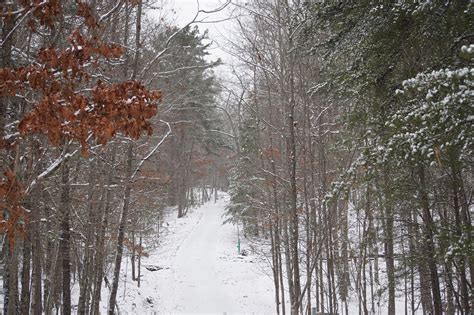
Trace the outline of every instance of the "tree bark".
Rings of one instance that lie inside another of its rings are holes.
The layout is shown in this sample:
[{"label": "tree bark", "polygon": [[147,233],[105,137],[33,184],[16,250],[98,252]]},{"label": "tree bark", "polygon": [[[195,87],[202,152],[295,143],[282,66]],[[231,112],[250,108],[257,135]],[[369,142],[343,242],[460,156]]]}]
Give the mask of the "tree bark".
[{"label": "tree bark", "polygon": [[70,202],[69,171],[69,167],[66,160],[61,164],[61,197],[60,202],[61,206],[60,237],[59,244],[61,260],[62,276],[62,305],[61,312],[65,315],[70,315],[72,306],[71,303],[71,288],[70,290],[71,279],[70,244]]},{"label": "tree bark", "polygon": [[31,232],[33,236],[32,256],[32,292],[33,298],[31,308],[32,314],[37,315],[42,315],[42,275],[41,256],[40,225],[40,208],[36,207],[33,211],[33,223]]},{"label": "tree bark", "polygon": [[[116,252],[115,262],[111,292],[109,300],[108,311],[109,315],[113,315],[116,302],[121,263],[123,252],[123,242],[128,218],[128,214],[130,201],[132,173],[133,151],[134,146],[132,141],[129,140],[127,152],[127,161],[125,183],[125,191],[123,199],[123,204],[120,222],[118,232]],[[135,54],[134,58],[133,71],[131,79],[135,81],[138,71],[138,61],[140,54],[141,27],[142,9],[142,1],[138,0],[137,9],[135,39]]]},{"label": "tree bark", "polygon": [[21,293],[20,314],[30,314],[30,278],[31,256],[31,225],[28,221],[26,224],[26,236],[23,243],[23,260],[21,276]]},{"label": "tree bark", "polygon": [[[100,315],[100,305],[102,284],[102,280],[104,276],[104,267],[105,243],[105,235],[108,223],[108,216],[110,212],[112,196],[111,188],[113,172],[113,168],[110,168],[108,172],[105,187],[103,210],[100,227],[96,237],[96,245],[97,251],[95,259],[96,263],[96,272],[94,276],[94,289],[91,304],[91,315]],[[111,166],[115,164],[116,144],[113,145],[110,162]]]},{"label": "tree bark", "polygon": [[431,213],[429,203],[426,187],[425,171],[423,166],[418,166],[418,174],[420,182],[419,190],[424,224],[423,228],[424,232],[424,253],[426,257],[430,274],[431,286],[433,302],[433,310],[435,315],[442,315],[442,303],[440,291],[438,270],[437,269],[435,257],[434,236],[434,224]]},{"label": "tree bark", "polygon": [[385,236],[384,242],[385,248],[385,257],[387,274],[388,286],[388,308],[387,315],[395,315],[395,272],[394,257],[393,230],[394,228],[392,203],[390,195],[390,188],[388,187],[389,181],[389,177],[388,171],[385,166],[384,171],[384,185],[385,187],[384,192],[385,198],[383,206],[385,210],[385,230],[384,228]]},{"label": "tree bark", "polygon": [[87,304],[86,302],[90,293],[92,260],[92,248],[94,231],[96,216],[95,214],[96,210],[93,204],[94,202],[94,188],[96,183],[94,180],[94,165],[90,159],[89,162],[89,179],[88,177],[89,184],[87,201],[88,205],[87,210],[87,232],[84,247],[84,251],[82,273],[79,283],[80,283],[80,290],[77,313],[80,315],[86,314]]},{"label": "tree bark", "polygon": [[118,233],[117,240],[115,262],[114,266],[113,279],[109,301],[108,308],[108,314],[113,315],[116,303],[116,299],[118,288],[120,270],[123,252],[123,246],[124,236],[126,228],[127,223],[130,200],[131,186],[132,167],[133,153],[133,142],[129,142],[127,152],[126,180],[122,211],[118,229]]}]

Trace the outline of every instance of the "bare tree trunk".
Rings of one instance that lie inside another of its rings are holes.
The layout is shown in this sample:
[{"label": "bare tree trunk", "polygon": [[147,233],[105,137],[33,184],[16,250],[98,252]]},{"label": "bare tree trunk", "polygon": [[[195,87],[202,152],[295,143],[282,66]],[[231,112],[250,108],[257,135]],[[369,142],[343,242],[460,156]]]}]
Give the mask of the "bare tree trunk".
[{"label": "bare tree trunk", "polygon": [[[9,18],[2,18],[2,45],[0,48],[0,68],[11,67],[12,63],[11,53],[12,51],[13,41],[14,35],[8,37],[7,39],[7,35],[12,31],[15,24],[15,20],[13,16]],[[4,136],[5,119],[6,115],[7,105],[10,98],[11,97],[3,96],[0,99],[0,140],[3,140]],[[9,11],[12,12],[15,8],[11,2],[2,1],[2,4],[6,4],[1,8],[3,9],[1,13],[6,17]]]},{"label": "bare tree trunk", "polygon": [[88,224],[86,238],[84,245],[84,256],[83,261],[82,276],[80,280],[80,291],[78,305],[78,309],[77,313],[80,315],[86,314],[87,303],[86,302],[90,293],[91,278],[92,256],[92,251],[91,247],[93,243],[94,228],[96,219],[94,203],[94,188],[96,183],[94,180],[94,166],[92,162],[93,161],[89,161],[89,174],[88,205],[87,222]]},{"label": "bare tree trunk", "polygon": [[131,257],[132,281],[133,281],[137,280],[136,276],[135,267],[135,259],[136,255],[135,244],[135,234],[136,221],[134,220],[132,220],[132,222],[135,221],[134,223],[135,223],[133,227],[132,226],[131,236],[132,250]]},{"label": "bare tree trunk", "polygon": [[[116,254],[112,285],[108,308],[108,314],[113,315],[115,306],[122,258],[123,252],[123,246],[124,236],[127,224],[131,190],[133,150],[133,142],[128,142],[126,176],[126,183],[121,217],[119,225],[117,241]],[[140,55],[140,51],[142,7],[142,1],[139,0],[137,6],[135,41],[135,52],[133,68],[132,80],[136,79],[136,77],[138,70],[138,60]]]},{"label": "bare tree trunk", "polygon": [[69,193],[70,189],[69,184],[69,167],[66,160],[61,164],[61,205],[60,238],[59,242],[61,259],[62,277],[62,307],[61,312],[65,315],[71,315],[71,292],[70,288],[71,280],[70,246],[70,197]]},{"label": "bare tree trunk", "polygon": [[325,294],[324,282],[323,273],[323,259],[320,259],[319,264],[319,283],[320,303],[320,309],[322,313],[324,313],[326,309],[325,302]]},{"label": "bare tree trunk", "polygon": [[[185,174],[185,170],[186,158],[184,154],[181,154],[179,160],[179,166],[177,174],[178,178],[176,179],[177,185],[178,218],[184,217],[185,213],[186,187]],[[180,143],[179,147],[183,149],[185,148],[185,139],[184,135],[185,133],[183,127],[179,131],[180,134],[179,139],[179,143]]]},{"label": "bare tree trunk", "polygon": [[341,256],[343,266],[342,277],[342,283],[341,294],[344,306],[345,306],[346,314],[348,314],[348,306],[347,299],[348,301],[350,282],[349,267],[348,263],[349,257],[348,253],[349,241],[348,227],[349,223],[348,208],[347,201],[344,207],[344,218],[342,224],[342,228],[343,242]]},{"label": "bare tree trunk", "polygon": [[[138,284],[137,282],[138,287],[140,287],[141,281],[141,260],[142,254],[140,251],[138,258],[138,263],[137,280]],[[142,246],[142,241],[143,237],[142,232],[142,227],[140,228],[139,237],[139,248],[141,252]]]},{"label": "bare tree trunk", "polygon": [[[304,189],[305,211],[306,249],[306,293],[306,297],[307,301],[306,302],[307,306],[305,312],[310,314],[311,310],[311,286],[313,267],[312,269],[312,264],[313,248],[310,222],[311,220],[311,214],[309,204],[308,189],[308,185],[307,180],[305,174],[304,179]],[[306,174],[306,170],[303,172]]]},{"label": "bare tree trunk", "polygon": [[23,260],[21,276],[21,293],[20,314],[30,314],[30,293],[31,295],[30,286],[30,278],[31,256],[31,224],[27,221],[25,231],[26,229],[26,236],[23,243]]},{"label": "bare tree trunk", "polygon": [[[12,262],[12,254],[9,248],[9,238],[6,234],[3,238],[2,251],[4,256],[3,279],[3,289],[4,303],[3,308],[4,314],[8,314],[8,311],[15,308],[15,301],[11,301],[11,291],[13,291],[14,275],[11,273],[10,266]],[[13,29],[15,22],[13,15],[11,18],[2,18],[2,42],[3,44],[0,49],[0,68],[11,67],[12,60],[11,56],[13,41],[13,36],[11,36],[7,39],[6,37]],[[5,119],[9,102],[11,97],[3,96],[0,99],[0,140],[3,141],[4,135]],[[2,13],[6,16],[9,12],[14,10],[13,5],[10,3],[4,6]],[[3,174],[7,166],[1,165],[2,169],[0,170]]]},{"label": "bare tree trunk", "polygon": [[385,230],[384,228],[385,236],[384,242],[385,248],[385,257],[387,273],[388,287],[388,315],[395,315],[395,268],[394,261],[393,226],[393,212],[391,202],[392,204],[391,198],[389,194],[390,189],[387,187],[389,182],[388,175],[389,177],[388,171],[385,167],[384,172],[384,185],[385,187],[384,192],[385,198],[383,206],[385,210]]},{"label": "bare tree trunk", "polygon": [[133,146],[133,142],[129,142],[127,152],[126,180],[124,197],[123,198],[123,204],[121,216],[118,231],[115,260],[112,284],[108,307],[108,314],[113,315],[116,303],[116,299],[118,288],[120,270],[123,252],[123,244],[125,231],[127,223],[130,199],[131,187],[131,183],[130,181],[132,173]]},{"label": "bare tree trunk", "polygon": [[[104,276],[104,269],[105,238],[106,228],[108,224],[108,216],[110,212],[111,202],[112,196],[111,189],[113,170],[111,167],[108,172],[105,187],[105,192],[102,218],[100,228],[96,237],[96,245],[97,251],[95,259],[96,263],[95,264],[97,268],[96,273],[94,277],[94,288],[91,305],[91,315],[100,315],[99,309],[101,296],[102,280]],[[112,149],[110,164],[114,166],[115,162],[116,148],[116,144],[112,144],[115,146]]]},{"label": "bare tree trunk", "polygon": [[424,225],[424,246],[423,244],[424,253],[427,258],[428,266],[430,274],[431,286],[433,300],[434,312],[435,315],[442,315],[442,303],[440,291],[439,280],[435,257],[434,236],[433,234],[434,224],[431,214],[428,197],[426,189],[425,172],[423,167],[419,165],[418,174],[420,182],[420,194]]},{"label": "bare tree trunk", "polygon": [[[301,291],[300,284],[299,257],[299,250],[298,246],[299,240],[299,229],[298,218],[297,199],[296,176],[296,149],[294,111],[295,104],[294,95],[290,97],[287,115],[287,124],[289,131],[287,152],[289,159],[288,164],[289,162],[290,196],[290,211],[291,219],[290,223],[291,235],[291,247],[293,271],[294,298],[294,302],[292,306],[292,314],[298,314],[300,306],[298,303]],[[290,84],[293,91],[293,76],[290,77],[291,82]]]},{"label": "bare tree trunk", "polygon": [[[60,268],[61,259],[58,248],[50,239],[48,239],[46,255],[46,261],[45,265],[46,273],[46,278],[44,282],[44,311],[46,314],[50,314],[54,305],[58,299],[58,296],[60,292],[58,289],[58,285],[60,281],[61,277],[61,266]],[[50,219],[47,222],[46,228],[49,232],[53,230],[53,226]],[[50,217],[50,212],[48,208],[45,208],[45,216]]]},{"label": "bare tree trunk", "polygon": [[33,210],[33,223],[31,232],[33,236],[32,256],[33,256],[32,263],[32,287],[33,297],[31,309],[33,315],[38,315],[42,314],[42,280],[41,253],[40,230],[40,208],[38,207]]},{"label": "bare tree trunk", "polygon": [[[41,209],[39,205],[33,205],[32,201],[31,208],[31,233],[33,241],[31,245],[32,263],[32,272],[31,276],[32,278],[31,289],[32,293],[31,310],[33,315],[42,315],[42,282],[41,251]],[[38,150],[38,144],[35,140],[32,144],[31,163],[37,160]],[[41,184],[31,192],[31,199],[34,200],[41,198]]]},{"label": "bare tree trunk", "polygon": [[9,259],[9,278],[8,285],[9,283],[8,294],[8,308],[7,315],[16,315],[19,309],[18,278],[18,251],[15,245],[15,247],[9,249],[10,254]]},{"label": "bare tree trunk", "polygon": [[[280,229],[280,214],[277,193],[277,185],[276,181],[275,176],[272,176],[272,196],[273,206],[275,210],[274,216],[272,219],[271,215],[269,219],[271,221],[270,226],[270,231],[272,243],[272,255],[274,259],[274,274],[275,296],[276,303],[277,309],[277,314],[280,314],[279,308],[280,302],[280,296],[279,292],[280,288],[280,281],[284,280],[280,278],[282,265],[281,264],[281,252]],[[274,160],[273,159],[270,161],[271,165],[272,173],[276,175],[276,169]],[[282,290],[282,300],[281,300],[283,315],[285,312],[284,307],[285,305],[283,289]],[[270,147],[273,153],[273,140],[270,136]]]},{"label": "bare tree trunk", "polygon": [[288,279],[288,289],[289,293],[290,303],[295,300],[294,293],[294,286],[292,274],[291,256],[289,235],[288,230],[288,221],[287,216],[285,213],[283,216],[283,225],[282,223],[284,241],[285,259],[286,272]]},{"label": "bare tree trunk", "polygon": [[[445,310],[447,315],[454,315],[455,313],[455,307],[453,301],[454,297],[454,293],[452,279],[452,270],[451,263],[447,262],[446,262],[444,268],[445,266],[445,275],[444,277],[446,289],[446,308]],[[461,309],[461,314],[465,314],[464,313]]]},{"label": "bare tree trunk", "polygon": [[[456,231],[457,236],[461,239],[463,234],[462,227],[463,225],[467,231],[471,231],[470,226],[470,220],[465,214],[469,212],[464,209],[468,208],[462,189],[463,185],[462,184],[461,172],[457,164],[460,163],[453,157],[451,157],[452,190],[453,190],[453,208],[455,217]],[[467,314],[469,314],[470,308],[470,300],[468,286],[468,282],[466,274],[466,258],[462,257],[459,257],[457,265],[458,269],[460,285],[460,290],[462,303],[462,307]],[[468,244],[471,239],[471,233],[466,233]],[[468,262],[473,258],[467,257]]]},{"label": "bare tree trunk", "polygon": [[[414,243],[410,249],[411,257],[416,257],[420,284],[419,283],[420,291],[420,295],[422,307],[425,314],[431,314],[433,310],[430,283],[430,279],[429,270],[427,264],[427,257],[424,255],[422,247],[424,245],[419,245],[415,246],[415,240],[421,238],[417,225],[416,213],[413,213],[413,226],[411,235],[413,235],[412,243]],[[414,288],[411,295],[414,296],[415,290]],[[416,287],[413,284],[412,287]],[[414,308],[411,309],[414,310]]]},{"label": "bare tree trunk", "polygon": [[279,282],[278,259],[276,254],[276,250],[275,246],[276,246],[274,229],[273,224],[273,220],[271,216],[269,218],[270,221],[269,226],[270,239],[271,241],[272,264],[273,279],[275,292],[274,291],[275,297],[276,314],[280,315],[280,308],[279,287]]}]

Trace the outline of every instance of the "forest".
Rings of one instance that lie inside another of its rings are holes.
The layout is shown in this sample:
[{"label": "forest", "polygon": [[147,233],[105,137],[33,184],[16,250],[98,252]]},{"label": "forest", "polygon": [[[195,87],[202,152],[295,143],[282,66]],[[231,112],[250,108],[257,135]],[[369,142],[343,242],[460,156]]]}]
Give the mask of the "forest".
[{"label": "forest", "polygon": [[[213,10],[198,8],[194,17],[182,25],[167,17],[165,0],[1,0],[0,79],[0,261],[2,314],[121,314],[118,292],[130,276],[129,287],[145,287],[148,275],[143,262],[164,244],[170,215],[179,221],[195,215],[197,207],[228,197],[221,223],[236,226],[240,237],[253,244],[251,255],[264,257],[271,282],[272,314],[471,314],[474,310],[474,173],[474,4],[471,0],[443,1],[351,1],[285,0],[219,1]],[[233,61],[229,64],[212,55],[213,42],[199,14],[225,13],[232,28],[221,48]]]}]

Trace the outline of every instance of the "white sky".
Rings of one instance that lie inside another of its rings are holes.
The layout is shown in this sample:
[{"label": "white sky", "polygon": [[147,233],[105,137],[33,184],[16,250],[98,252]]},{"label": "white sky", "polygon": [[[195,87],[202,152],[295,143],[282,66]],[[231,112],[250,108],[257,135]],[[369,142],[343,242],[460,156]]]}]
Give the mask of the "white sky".
[{"label": "white sky", "polygon": [[[231,17],[231,11],[234,5],[230,4],[223,10],[210,14],[200,13],[197,19],[198,23],[193,25],[197,25],[202,32],[207,29],[209,38],[213,43],[209,50],[211,60],[215,60],[220,57],[225,64],[232,64],[232,57],[221,48],[226,46],[232,33],[231,29],[234,21]],[[161,0],[162,4],[160,7],[163,7],[162,12],[157,12],[152,16],[162,16],[164,10],[166,19],[173,21],[179,26],[183,26],[193,20],[198,10],[212,11],[221,7],[227,2],[224,0]],[[215,71],[221,75],[228,71],[228,67],[221,66]]]}]

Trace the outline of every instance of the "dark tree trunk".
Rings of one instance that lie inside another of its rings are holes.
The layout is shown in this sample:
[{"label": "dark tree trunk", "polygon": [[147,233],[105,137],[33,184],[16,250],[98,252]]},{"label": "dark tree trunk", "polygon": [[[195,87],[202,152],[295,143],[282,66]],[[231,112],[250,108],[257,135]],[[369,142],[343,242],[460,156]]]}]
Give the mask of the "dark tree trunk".
[{"label": "dark tree trunk", "polygon": [[116,303],[116,299],[118,288],[119,279],[121,263],[123,254],[123,248],[124,236],[126,228],[130,201],[131,185],[130,181],[132,172],[133,147],[133,143],[129,141],[127,152],[126,181],[125,191],[123,199],[123,204],[121,217],[118,229],[118,233],[117,240],[115,262],[114,266],[113,279],[109,301],[108,308],[108,314],[113,315]]},{"label": "dark tree trunk", "polygon": [[390,188],[388,187],[389,181],[389,174],[387,169],[385,167],[384,172],[384,187],[385,185],[384,194],[386,195],[384,207],[385,209],[385,230],[384,228],[385,236],[384,242],[385,252],[385,257],[387,273],[388,287],[388,308],[387,315],[395,315],[395,274],[394,255],[393,232],[394,226],[394,222],[391,197],[390,194]]},{"label": "dark tree trunk", "polygon": [[420,182],[420,194],[424,225],[423,229],[424,231],[424,253],[427,259],[430,276],[433,304],[434,315],[442,315],[442,303],[440,291],[438,270],[437,269],[435,257],[434,234],[434,224],[431,213],[429,203],[426,187],[425,170],[421,165],[418,169],[418,174]]},{"label": "dark tree trunk", "polygon": [[31,256],[31,226],[28,222],[26,225],[26,237],[23,244],[23,260],[21,278],[21,293],[20,314],[30,314],[30,278]]},{"label": "dark tree trunk", "polygon": [[62,308],[61,310],[63,315],[71,315],[71,292],[70,288],[71,280],[70,245],[70,206],[69,167],[66,161],[64,161],[61,166],[61,208],[60,235],[59,246],[60,250],[59,255],[61,256],[62,276]]},{"label": "dark tree trunk", "polygon": [[41,256],[40,227],[40,208],[33,209],[33,218],[32,233],[33,237],[32,256],[32,294],[33,298],[31,308],[32,314],[37,315],[42,315],[42,277]]},{"label": "dark tree trunk", "polygon": [[[110,212],[112,196],[111,187],[112,181],[113,169],[109,169],[107,176],[104,195],[103,210],[100,227],[96,237],[96,244],[97,252],[95,256],[95,261],[96,271],[94,277],[94,288],[91,305],[91,315],[100,315],[100,306],[102,282],[104,275],[104,269],[105,237],[106,230],[108,223],[108,216]],[[112,151],[110,164],[113,165],[115,164],[116,147],[115,143]]]},{"label": "dark tree trunk", "polygon": [[94,203],[94,189],[95,185],[94,176],[94,164],[89,160],[89,176],[88,201],[87,222],[88,224],[86,238],[84,245],[84,251],[82,273],[79,283],[80,283],[80,290],[77,314],[82,315],[87,314],[86,309],[88,309],[87,302],[89,298],[91,282],[92,256],[93,255],[91,246],[93,243],[93,236],[95,232],[94,228],[96,219]]}]

